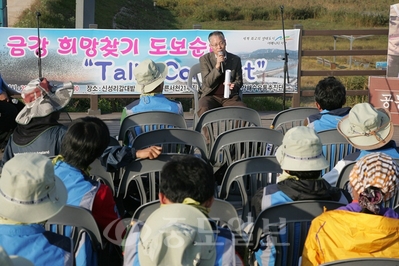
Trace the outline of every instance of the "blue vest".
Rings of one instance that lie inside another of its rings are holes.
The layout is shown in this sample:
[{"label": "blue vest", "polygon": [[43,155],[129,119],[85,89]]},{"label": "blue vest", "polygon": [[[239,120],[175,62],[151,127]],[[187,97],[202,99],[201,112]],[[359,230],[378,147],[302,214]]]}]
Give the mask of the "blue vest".
[{"label": "blue vest", "polygon": [[[92,209],[95,196],[100,186],[99,182],[91,180],[83,175],[80,170],[77,169],[64,162],[58,161],[54,167],[55,173],[63,182],[68,192],[67,204],[70,205],[82,207],[91,211]],[[78,250],[75,254],[76,266],[91,266],[89,265],[97,266],[97,254],[91,246],[89,236],[85,234],[79,244]],[[71,234],[67,230],[66,235]]]},{"label": "blue vest", "polygon": [[17,255],[25,258],[31,261],[35,265],[67,266],[72,266],[74,261],[72,256],[73,248],[72,240],[68,237],[62,236],[45,230],[43,226],[38,224],[18,225],[1,224],[0,227],[0,244],[9,255]]}]

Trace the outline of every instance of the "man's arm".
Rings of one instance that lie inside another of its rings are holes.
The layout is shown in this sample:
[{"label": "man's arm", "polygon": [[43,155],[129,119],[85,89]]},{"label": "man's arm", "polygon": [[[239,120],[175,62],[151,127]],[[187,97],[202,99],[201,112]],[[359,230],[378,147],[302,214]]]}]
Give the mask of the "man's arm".
[{"label": "man's arm", "polygon": [[216,58],[214,63],[211,59],[210,59],[213,54],[206,54],[199,59],[201,69],[202,85],[201,92],[207,94],[217,88],[223,81],[221,69],[218,69],[215,67],[216,63]]}]

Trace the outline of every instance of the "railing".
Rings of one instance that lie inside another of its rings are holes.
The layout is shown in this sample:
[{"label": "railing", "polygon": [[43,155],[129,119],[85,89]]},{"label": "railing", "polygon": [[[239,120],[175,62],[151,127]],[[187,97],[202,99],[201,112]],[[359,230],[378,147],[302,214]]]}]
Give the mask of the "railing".
[{"label": "railing", "polygon": [[[386,76],[386,70],[373,69],[355,70],[338,70],[333,66],[331,61],[323,59],[323,56],[352,56],[387,55],[387,49],[377,50],[373,49],[351,50],[302,50],[302,42],[304,37],[325,36],[341,36],[339,35],[356,36],[370,35],[381,36],[388,36],[388,29],[351,30],[305,30],[301,29],[299,45],[300,54],[298,64],[298,93],[287,93],[285,97],[292,97],[292,107],[296,107],[300,106],[300,96],[314,96],[314,90],[301,90],[301,78],[307,76]],[[108,98],[138,98],[139,95],[130,96],[122,95],[106,95],[102,96],[96,95],[76,95],[75,98],[90,98],[90,107],[89,114],[99,114],[98,101],[99,97]],[[316,57],[317,62],[330,66],[331,70],[302,70],[301,65],[302,57],[306,56],[311,57]],[[368,95],[368,90],[347,90],[347,96],[364,95]],[[166,94],[166,96],[176,98],[192,98],[192,94]],[[281,94],[244,94],[244,97],[251,96],[261,97],[262,96],[281,96]]]}]

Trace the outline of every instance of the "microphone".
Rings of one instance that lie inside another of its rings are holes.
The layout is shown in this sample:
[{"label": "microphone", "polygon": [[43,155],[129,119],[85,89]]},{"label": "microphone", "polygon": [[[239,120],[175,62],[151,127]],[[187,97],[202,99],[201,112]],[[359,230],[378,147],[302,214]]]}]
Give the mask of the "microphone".
[{"label": "microphone", "polygon": [[[222,62],[221,65],[221,72],[224,73],[224,69],[223,66],[224,62]],[[219,51],[218,53],[219,55],[223,55],[224,57],[224,52],[223,51]]]}]

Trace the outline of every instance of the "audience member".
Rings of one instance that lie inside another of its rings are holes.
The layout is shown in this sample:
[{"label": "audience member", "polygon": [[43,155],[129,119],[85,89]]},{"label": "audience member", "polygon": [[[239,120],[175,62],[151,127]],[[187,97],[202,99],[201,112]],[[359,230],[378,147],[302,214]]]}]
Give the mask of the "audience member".
[{"label": "audience member", "polygon": [[22,91],[21,95],[26,105],[19,113],[15,120],[18,123],[6,147],[2,161],[3,164],[16,155],[26,153],[35,153],[42,154],[46,156],[54,156],[59,154],[61,142],[67,128],[58,122],[59,116],[59,111],[67,105],[71,98],[73,93],[73,87],[72,83],[65,83],[61,86],[57,87],[52,86],[45,77],[41,80],[37,79],[31,81]]},{"label": "audience member", "polygon": [[0,180],[0,245],[5,249],[7,253],[24,257],[34,263],[34,265],[58,265],[62,266],[67,265],[74,266],[73,244],[70,238],[53,233],[44,229],[43,223],[50,218],[58,213],[66,203],[67,199],[67,191],[62,181],[55,175],[53,166],[49,158],[39,154],[25,154],[15,156],[4,165]]},{"label": "audience member", "polygon": [[[301,200],[329,200],[347,203],[351,195],[345,195],[341,189],[330,186],[321,176],[321,171],[329,165],[322,152],[322,144],[316,132],[311,128],[303,126],[298,126],[287,131],[283,139],[283,144],[276,150],[276,157],[281,166],[283,172],[278,178],[277,184],[271,184],[258,190],[251,202],[252,206],[254,220],[258,216],[260,212],[269,207],[279,204]],[[257,261],[263,264],[267,261],[270,265],[274,265],[275,255],[275,249],[269,244],[271,235],[267,235],[261,242],[260,248],[255,254]]]},{"label": "audience member", "polygon": [[336,127],[341,118],[347,115],[350,111],[350,107],[342,107],[346,102],[346,89],[342,83],[334,77],[328,77],[319,81],[315,89],[314,95],[317,109],[321,112],[318,114],[312,115],[308,117],[305,121],[305,125],[312,128],[317,132],[324,131],[322,130],[336,129]]},{"label": "audience member", "polygon": [[[201,159],[191,155],[183,155],[173,159],[164,166],[161,173],[159,198],[162,205],[167,205],[176,203],[180,203],[191,206],[197,209],[207,217],[214,199],[215,178],[214,180],[212,167]],[[216,242],[216,261],[213,265],[236,265],[236,263],[242,262],[243,252],[236,252],[237,246],[235,246],[235,241],[233,232],[228,229],[217,227],[215,222],[209,218],[209,222],[214,231]],[[143,260],[143,256],[148,256],[148,238],[144,243],[138,239],[142,240],[147,236],[143,235],[143,231],[148,223],[136,222],[129,231],[125,245],[124,262],[124,266],[141,265],[147,265],[142,263],[149,260],[148,257]],[[188,218],[187,214],[179,218]],[[181,259],[181,257],[177,257],[176,261]],[[159,217],[159,213],[154,217]],[[166,258],[171,257],[167,254]],[[169,264],[173,266],[178,264]],[[198,217],[197,215],[192,217]]]},{"label": "audience member", "polygon": [[344,166],[351,162],[359,160],[364,156],[372,152],[381,152],[386,154],[395,159],[399,159],[399,153],[394,140],[392,140],[394,129],[389,111],[382,109],[375,109],[370,103],[360,103],[353,106],[353,107],[347,116],[346,116],[338,123],[337,128],[340,133],[345,137],[352,146],[360,150],[341,159],[331,171],[323,175],[323,179],[327,180],[331,185],[335,186],[339,175]]},{"label": "audience member", "polygon": [[0,246],[0,265],[5,266],[34,266],[33,263],[26,259],[22,257],[13,255],[9,256],[2,246]]},{"label": "audience member", "polygon": [[392,209],[383,207],[385,202],[390,200],[397,192],[399,181],[399,165],[389,156],[382,153],[370,153],[357,161],[349,177],[353,195],[354,201],[346,206],[333,210],[325,212],[313,220],[306,240],[302,256],[302,265],[318,265],[337,260],[365,257],[380,257],[399,258],[399,243],[398,239],[399,223],[399,214]]},{"label": "audience member", "polygon": [[124,107],[121,119],[121,123],[126,116],[137,113],[149,111],[166,111],[183,115],[183,108],[180,102],[167,99],[163,94],[164,80],[166,79],[168,72],[168,66],[164,63],[156,63],[149,59],[146,59],[136,66],[133,71],[137,84],[136,89],[141,92],[140,99],[132,102],[128,106]]},{"label": "audience member", "polygon": [[0,150],[3,150],[7,144],[9,138],[13,131],[17,125],[15,119],[19,112],[24,108],[24,104],[17,99],[13,98],[12,99],[12,95],[20,94],[18,92],[9,87],[0,74],[0,115],[1,113],[0,120]]},{"label": "audience member", "polygon": [[[243,85],[241,60],[238,56],[226,51],[226,40],[224,34],[220,31],[214,31],[209,34],[208,39],[212,51],[199,58],[201,69],[202,83],[202,87],[199,93],[200,97],[199,104],[198,116],[200,116],[205,112],[214,108],[228,106],[247,106],[240,100],[239,91]],[[229,98],[224,98],[224,85],[226,70],[231,70],[230,94]]]}]

